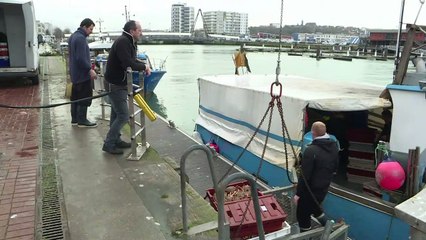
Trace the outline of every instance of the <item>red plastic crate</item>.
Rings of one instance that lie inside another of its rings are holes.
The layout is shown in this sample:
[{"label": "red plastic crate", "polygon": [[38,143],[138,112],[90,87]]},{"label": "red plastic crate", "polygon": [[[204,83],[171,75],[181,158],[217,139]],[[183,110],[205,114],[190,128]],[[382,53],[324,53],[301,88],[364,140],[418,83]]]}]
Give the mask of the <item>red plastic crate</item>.
[{"label": "red plastic crate", "polygon": [[[211,206],[217,211],[218,210],[217,203],[217,199],[215,193],[215,189],[213,188],[206,190],[206,197],[204,198],[208,198]],[[249,188],[249,184],[248,181],[245,180],[245,181],[236,182],[228,185],[228,187],[239,187],[248,186]],[[263,195],[257,188],[257,192],[258,196],[263,196]],[[226,201],[225,199],[225,204],[226,204],[230,202],[237,202],[235,201]],[[251,194],[249,198],[248,196],[247,199],[251,198]]]},{"label": "red plastic crate", "polygon": [[[230,225],[231,239],[237,239],[244,238],[258,235],[255,212],[253,206],[253,201],[245,200],[231,202],[225,203],[225,215]],[[282,209],[273,195],[263,195],[259,197],[259,203],[263,226],[265,233],[270,233],[282,229],[283,223],[287,218],[287,214]],[[249,203],[249,207],[244,219],[243,220],[244,213],[246,210],[248,201]]]}]

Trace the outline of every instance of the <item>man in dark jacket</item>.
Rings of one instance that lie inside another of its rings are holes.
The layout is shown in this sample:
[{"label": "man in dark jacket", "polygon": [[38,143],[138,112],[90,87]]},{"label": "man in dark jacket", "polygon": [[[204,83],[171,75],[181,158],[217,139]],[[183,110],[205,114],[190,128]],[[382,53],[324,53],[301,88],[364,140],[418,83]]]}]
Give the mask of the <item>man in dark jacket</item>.
[{"label": "man in dark jacket", "polygon": [[334,174],[337,170],[339,156],[338,155],[338,148],[336,142],[330,139],[330,137],[326,132],[326,127],[324,123],[318,121],[313,123],[311,129],[313,139],[312,144],[308,146],[303,154],[303,158],[301,164],[301,171],[302,173],[298,180],[297,191],[294,199],[297,204],[297,218],[301,232],[311,230],[311,214],[324,226],[327,220],[327,219],[322,210],[321,204],[327,193]]},{"label": "man in dark jacket", "polygon": [[109,98],[111,105],[110,128],[107,134],[102,150],[111,154],[122,154],[123,152],[122,148],[128,148],[132,145],[120,139],[120,132],[122,128],[129,119],[129,112],[127,100],[127,84],[126,71],[129,66],[134,71],[144,71],[149,76],[151,71],[149,67],[136,59],[137,49],[137,42],[142,34],[141,23],[131,20],[126,23],[123,29],[123,33],[113,44],[109,53],[105,75],[106,87],[110,92]]},{"label": "man in dark jacket", "polygon": [[[70,37],[68,42],[69,56],[69,67],[72,84],[71,100],[73,101],[93,96],[92,80],[96,79],[96,73],[91,67],[90,54],[89,47],[86,39],[93,31],[95,24],[91,19],[87,18],[81,22],[80,26]],[[93,101],[90,100],[86,100],[71,104],[71,118],[72,116],[71,124],[80,127],[96,127],[97,123],[91,122],[87,119],[87,110]]]}]

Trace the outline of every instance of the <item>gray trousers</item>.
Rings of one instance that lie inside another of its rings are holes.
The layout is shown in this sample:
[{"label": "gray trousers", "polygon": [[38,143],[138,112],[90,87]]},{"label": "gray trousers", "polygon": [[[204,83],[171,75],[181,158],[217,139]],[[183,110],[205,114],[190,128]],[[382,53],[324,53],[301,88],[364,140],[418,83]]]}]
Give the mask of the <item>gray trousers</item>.
[{"label": "gray trousers", "polygon": [[109,96],[109,100],[111,105],[110,128],[106,136],[105,145],[110,148],[114,148],[116,145],[116,143],[120,141],[120,132],[123,126],[128,122],[129,118],[128,100],[127,93],[127,89],[119,89],[111,92]]}]

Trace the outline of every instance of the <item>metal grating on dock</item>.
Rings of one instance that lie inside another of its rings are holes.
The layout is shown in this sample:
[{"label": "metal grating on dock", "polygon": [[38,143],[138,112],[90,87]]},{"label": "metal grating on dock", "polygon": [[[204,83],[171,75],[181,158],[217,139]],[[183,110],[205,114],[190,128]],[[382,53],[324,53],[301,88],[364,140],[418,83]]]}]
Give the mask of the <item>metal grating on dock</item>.
[{"label": "metal grating on dock", "polygon": [[[38,184],[37,207],[36,239],[53,240],[67,239],[67,222],[62,194],[62,189],[59,176],[56,165],[57,154],[54,147],[53,132],[51,121],[51,110],[48,108],[42,110],[41,119],[41,131],[42,147],[39,155],[40,163]],[[43,84],[43,105],[49,104],[49,90],[47,80]]]}]

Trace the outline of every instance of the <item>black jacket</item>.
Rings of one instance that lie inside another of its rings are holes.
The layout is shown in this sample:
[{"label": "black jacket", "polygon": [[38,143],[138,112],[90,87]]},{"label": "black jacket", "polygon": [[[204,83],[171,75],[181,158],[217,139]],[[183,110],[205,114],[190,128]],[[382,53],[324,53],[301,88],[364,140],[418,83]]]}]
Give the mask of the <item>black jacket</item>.
[{"label": "black jacket", "polygon": [[126,73],[126,68],[131,67],[133,71],[142,71],[146,69],[145,64],[141,62],[136,59],[137,47],[133,40],[132,36],[124,32],[113,44],[109,53],[105,74],[105,80],[110,83],[117,85],[123,86],[127,84]]},{"label": "black jacket", "polygon": [[[328,138],[316,138],[306,149],[303,155],[301,165],[301,169],[305,178],[318,202],[322,202],[326,195],[334,174],[337,170],[338,159],[338,150],[336,142],[333,141]],[[306,196],[310,196],[304,180],[300,175],[297,187],[297,195],[301,197]]]}]

